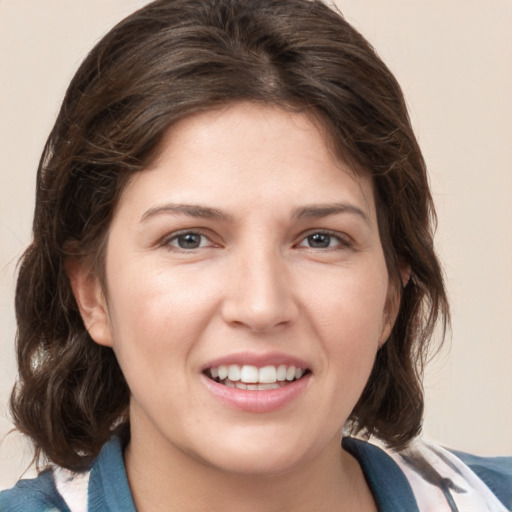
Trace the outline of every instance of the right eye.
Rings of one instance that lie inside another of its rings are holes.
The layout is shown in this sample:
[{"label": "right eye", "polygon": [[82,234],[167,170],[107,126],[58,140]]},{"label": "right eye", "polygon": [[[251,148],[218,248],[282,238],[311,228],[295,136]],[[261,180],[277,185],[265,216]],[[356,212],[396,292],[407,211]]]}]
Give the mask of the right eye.
[{"label": "right eye", "polygon": [[176,234],[172,236],[165,241],[164,245],[174,248],[182,250],[192,250],[202,248],[211,245],[211,241],[204,235],[200,233],[192,231],[187,231]]}]

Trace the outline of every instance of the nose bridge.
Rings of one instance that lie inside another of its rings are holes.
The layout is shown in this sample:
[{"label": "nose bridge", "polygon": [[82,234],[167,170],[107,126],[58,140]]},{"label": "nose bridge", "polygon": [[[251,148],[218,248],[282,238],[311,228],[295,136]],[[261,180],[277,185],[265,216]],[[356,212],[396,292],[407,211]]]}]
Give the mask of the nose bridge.
[{"label": "nose bridge", "polygon": [[291,282],[288,276],[286,261],[280,251],[271,243],[247,243],[233,254],[233,267],[223,306],[224,319],[229,323],[242,324],[255,331],[265,331],[277,326],[286,324],[293,320],[296,310]]}]

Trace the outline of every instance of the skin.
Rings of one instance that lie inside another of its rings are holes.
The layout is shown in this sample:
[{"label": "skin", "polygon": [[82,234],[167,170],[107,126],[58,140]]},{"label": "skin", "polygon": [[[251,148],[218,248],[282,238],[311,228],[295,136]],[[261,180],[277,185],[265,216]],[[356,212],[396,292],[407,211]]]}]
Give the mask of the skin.
[{"label": "skin", "polygon": [[[207,507],[221,510],[377,510],[357,462],[340,448],[342,429],[367,381],[379,346],[388,339],[395,316],[393,293],[381,245],[370,176],[354,174],[330,154],[322,127],[306,114],[285,112],[277,107],[240,103],[218,111],[191,116],[171,126],[152,165],[132,179],[122,196],[111,225],[106,254],[106,289],[80,265],[71,272],[71,280],[86,326],[95,342],[113,348],[132,392],[130,411],[132,436],[125,455],[128,476],[138,510],[199,510]],[[305,360],[310,373],[304,390],[290,402],[272,412],[250,412],[227,406],[212,395],[204,382],[203,367],[218,357],[277,354]],[[200,243],[197,248],[183,248],[183,232],[192,233]]]}]

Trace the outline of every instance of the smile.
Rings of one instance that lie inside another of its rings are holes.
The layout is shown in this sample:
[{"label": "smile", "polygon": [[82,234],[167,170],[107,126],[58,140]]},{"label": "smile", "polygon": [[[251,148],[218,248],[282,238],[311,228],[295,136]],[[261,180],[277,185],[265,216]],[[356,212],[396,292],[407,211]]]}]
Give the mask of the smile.
[{"label": "smile", "polygon": [[205,375],[214,381],[228,387],[252,391],[261,391],[277,389],[287,385],[302,378],[309,370],[291,365],[267,365],[259,368],[253,365],[242,365],[232,364],[230,365],[221,365],[217,367],[212,367],[205,370]]}]

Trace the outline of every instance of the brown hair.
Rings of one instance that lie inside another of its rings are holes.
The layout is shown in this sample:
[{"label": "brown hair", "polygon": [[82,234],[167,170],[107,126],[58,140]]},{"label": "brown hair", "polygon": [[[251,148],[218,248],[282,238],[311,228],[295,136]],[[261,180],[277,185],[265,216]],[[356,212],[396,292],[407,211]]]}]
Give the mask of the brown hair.
[{"label": "brown hair", "polygon": [[[377,435],[392,447],[404,447],[420,430],[423,411],[421,372],[427,348],[437,319],[448,320],[448,308],[441,270],[433,248],[434,211],[423,158],[416,142],[399,85],[367,41],[336,12],[317,0],[157,0],[128,17],[103,38],[83,62],[67,90],[58,118],[45,146],[38,170],[33,240],[21,260],[16,293],[19,378],[10,401],[16,427],[33,439],[38,460],[41,456],[72,470],[85,469],[118,424],[130,425],[127,415],[130,393],[112,350],[93,342],[84,327],[63,263],[71,257],[86,261],[101,276],[105,244],[114,208],[129,178],[147,166],[167,128],[181,117],[236,101],[254,101],[309,111],[325,124],[338,154],[358,169],[366,169],[373,176],[380,233],[390,275],[401,290],[401,309],[389,340],[377,354],[373,372],[350,418],[351,431]],[[402,291],[399,269],[410,266],[412,278]]]}]

